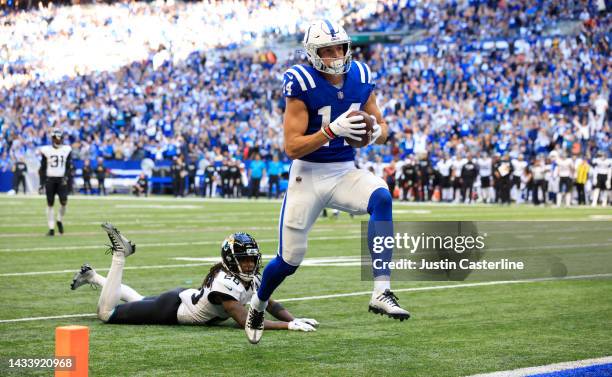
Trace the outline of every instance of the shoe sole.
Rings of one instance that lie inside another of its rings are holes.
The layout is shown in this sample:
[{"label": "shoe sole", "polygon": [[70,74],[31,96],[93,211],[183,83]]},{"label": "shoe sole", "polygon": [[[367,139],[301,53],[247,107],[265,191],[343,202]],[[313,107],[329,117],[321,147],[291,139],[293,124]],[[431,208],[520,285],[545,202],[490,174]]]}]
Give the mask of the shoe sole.
[{"label": "shoe sole", "polygon": [[400,321],[401,322],[410,318],[410,314],[396,314],[388,313],[381,309],[370,305],[368,310],[369,312],[373,312],[375,314],[386,315],[391,318],[394,319],[399,319]]},{"label": "shoe sole", "polygon": [[89,264],[84,264],[81,268],[75,275],[75,276],[72,281],[71,286],[71,290],[75,290],[79,287],[86,284],[91,284],[90,282],[86,282],[76,287],[74,286],[76,283],[77,279],[83,275],[83,273],[81,272],[84,266],[88,266],[89,268],[90,269],[86,272],[88,273],[93,271],[95,272],[95,270],[93,270]]},{"label": "shoe sole", "polygon": [[[111,233],[115,233],[118,238],[122,239],[119,231],[112,225],[108,223],[105,223],[100,226],[105,230],[105,231],[110,238],[111,234]],[[128,240],[128,244],[130,245],[131,251],[130,253],[125,253],[125,257],[127,257],[135,253],[136,251],[136,245],[132,243],[132,242]]]},{"label": "shoe sole", "polygon": [[247,336],[247,338],[250,344],[255,345],[256,345],[260,342],[261,338],[256,340],[252,340],[251,338]]}]

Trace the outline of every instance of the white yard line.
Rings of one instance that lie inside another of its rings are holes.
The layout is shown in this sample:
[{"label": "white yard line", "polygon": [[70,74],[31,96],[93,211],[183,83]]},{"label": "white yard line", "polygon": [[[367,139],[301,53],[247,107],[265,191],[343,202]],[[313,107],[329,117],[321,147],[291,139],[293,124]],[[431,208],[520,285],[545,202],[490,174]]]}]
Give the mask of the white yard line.
[{"label": "white yard line", "polygon": [[[323,257],[305,258],[299,266],[338,266],[342,267],[351,266],[361,266],[362,258],[358,256],[334,256],[330,257]],[[203,258],[197,257],[176,257],[171,259],[181,261],[202,262],[215,263],[220,261],[220,258],[216,257],[207,257]],[[262,255],[262,259],[268,260],[273,258],[277,255],[269,254]]]},{"label": "white yard line", "polygon": [[[484,282],[449,285],[443,285],[396,289],[393,292],[413,292],[463,288],[498,285],[511,284],[531,283],[547,281],[583,279],[590,278],[600,278],[612,276],[612,274],[597,274],[595,275],[584,275],[570,276],[562,278],[547,278],[529,279],[513,281],[506,281]],[[307,301],[324,299],[356,296],[367,295],[371,295],[372,291],[360,291],[358,292],[342,293],[336,294],[280,299],[276,301],[283,302]],[[43,317],[28,317],[13,319],[8,319],[0,320],[0,323],[8,323],[51,319],[70,318],[95,316],[95,314],[83,313],[81,314],[74,314]]]},{"label": "white yard line", "polygon": [[[129,235],[148,234],[172,234],[191,233],[195,231],[203,233],[226,231],[232,231],[236,229],[237,225],[227,226],[197,226],[198,221],[192,222],[195,226],[168,227],[169,222],[146,223],[138,223],[130,224],[130,226],[139,226],[143,228],[151,228],[149,229],[128,229]],[[0,234],[0,238],[35,238],[50,239],[44,232],[34,232],[32,233],[8,233]],[[340,229],[353,229],[354,233],[358,233],[361,231],[355,230],[355,225],[351,224],[347,224],[330,228],[326,228],[318,227],[310,231],[316,233],[337,231]],[[68,237],[89,236],[100,236],[104,238],[103,233],[99,231],[89,231],[85,232],[70,232]],[[274,220],[275,224],[270,226],[248,226],[249,231],[253,231],[278,230],[278,226]],[[209,221],[218,224],[221,220]],[[185,222],[182,224],[187,224],[190,222]]]},{"label": "white yard line", "polygon": [[[43,247],[21,248],[6,248],[0,249],[0,253],[24,252],[35,251],[53,251],[76,250],[97,249],[104,250],[104,245],[99,245],[63,246]],[[172,246],[210,245],[220,245],[219,241],[195,241],[191,242],[179,242],[157,243],[139,243],[137,247],[149,247]],[[331,237],[327,236],[315,237],[309,237],[309,241],[326,240],[353,239],[359,239],[361,236],[355,235],[353,236],[337,236]],[[274,242],[278,242],[278,238],[272,238],[268,239],[257,239],[258,243]],[[361,232],[358,230],[354,231],[344,232],[342,233],[352,233],[356,234]]]},{"label": "white yard line", "polygon": [[561,371],[565,370],[604,364],[612,363],[612,356],[611,356],[601,358],[581,360],[552,364],[541,366],[517,369],[513,370],[493,372],[492,373],[480,374],[469,376],[472,377],[519,377]]},{"label": "white yard line", "polygon": [[[210,203],[257,203],[264,204],[281,203],[283,199],[273,199],[261,198],[256,200],[244,198],[213,198],[191,197],[182,198],[166,197],[161,197],[155,196],[143,198],[137,198],[133,196],[111,195],[107,196],[87,195],[70,195],[68,200],[87,201],[131,201],[135,202],[139,201],[143,203],[152,202],[162,202],[203,203],[201,204]],[[36,194],[31,194],[15,196],[11,196],[4,194],[0,196],[0,200],[32,200],[44,202],[44,196]]]},{"label": "white yard line", "polygon": [[[20,272],[16,273],[6,273],[0,274],[0,277],[30,276],[43,275],[61,274],[70,273],[74,273],[79,269],[74,267],[74,269],[47,271]],[[193,263],[189,264],[181,264],[159,265],[137,266],[126,266],[122,269],[127,270],[150,269],[180,268],[185,267],[194,267],[199,266],[210,265],[210,263]],[[110,268],[96,268],[97,271],[108,271]]]},{"label": "white yard line", "polygon": [[[220,262],[220,257],[176,257],[172,260],[191,262],[199,262],[201,263],[179,264],[157,265],[133,266],[127,266],[123,268],[126,270],[151,269],[159,269],[202,266]],[[301,266],[361,266],[361,257],[338,256],[336,257],[306,258],[303,262]],[[73,273],[78,270],[74,268],[72,269],[45,271],[18,272],[12,273],[1,273],[0,277],[32,276]],[[272,254],[264,254],[261,258],[268,260],[276,256]],[[110,268],[96,268],[97,271],[108,271]]]},{"label": "white yard line", "polygon": [[7,323],[22,322],[33,321],[53,319],[71,318],[86,317],[94,317],[97,315],[94,313],[87,313],[83,314],[71,314],[54,316],[38,317],[29,317],[16,319],[4,320],[0,320],[0,323]]},{"label": "white yard line", "polygon": [[[393,292],[413,292],[462,288],[511,284],[519,284],[539,282],[561,280],[569,280],[595,278],[611,277],[612,273],[610,274],[578,275],[574,276],[567,276],[563,278],[557,278],[553,277],[547,278],[539,278],[510,281],[498,281],[482,282],[447,285],[441,285],[421,287],[407,288],[394,289]],[[345,297],[364,295],[371,295],[373,291],[360,291],[362,292],[357,292],[338,294],[293,298],[278,300],[283,302],[316,300],[321,299]]]}]

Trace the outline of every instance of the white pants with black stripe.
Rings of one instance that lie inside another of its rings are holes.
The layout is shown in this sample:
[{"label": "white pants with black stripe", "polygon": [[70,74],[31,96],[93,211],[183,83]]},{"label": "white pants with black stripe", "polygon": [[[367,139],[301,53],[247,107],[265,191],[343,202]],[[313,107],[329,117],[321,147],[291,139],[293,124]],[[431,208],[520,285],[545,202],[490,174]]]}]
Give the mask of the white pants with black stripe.
[{"label": "white pants with black stripe", "polygon": [[344,211],[353,214],[365,214],[371,194],[378,188],[387,188],[385,181],[366,170],[357,169],[352,161],[331,163],[317,163],[295,160],[291,165],[288,188],[281,210],[279,222],[279,248],[278,252],[286,263],[298,267],[304,258],[307,247],[307,236],[311,228],[323,209],[327,207]]}]

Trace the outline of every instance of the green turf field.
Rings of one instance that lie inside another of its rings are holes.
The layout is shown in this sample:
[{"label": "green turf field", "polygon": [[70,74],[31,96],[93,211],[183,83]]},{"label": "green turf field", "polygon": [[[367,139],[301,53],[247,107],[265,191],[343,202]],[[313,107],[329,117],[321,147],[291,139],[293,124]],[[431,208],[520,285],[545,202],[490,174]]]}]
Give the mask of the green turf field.
[{"label": "green turf field", "polygon": [[[257,238],[264,254],[275,254],[279,202],[261,201],[226,202],[191,199],[71,198],[65,221],[66,235],[47,239],[44,197],[29,198],[0,196],[0,362],[0,375],[52,375],[51,370],[8,370],[6,359],[11,357],[46,358],[53,355],[55,326],[74,324],[90,326],[90,376],[429,376],[458,376],[612,355],[612,280],[575,280],[468,286],[410,291],[405,289],[456,283],[398,282],[393,284],[402,305],[411,311],[413,318],[403,323],[367,313],[368,293],[333,298],[299,299],[313,296],[370,291],[372,283],[362,281],[358,266],[303,266],[279,288],[274,297],[281,300],[295,297],[284,305],[297,316],[316,318],[321,324],[317,333],[267,331],[258,346],[249,345],[242,330],[231,327],[233,323],[218,327],[104,325],[93,316],[11,322],[4,320],[95,313],[99,291],[84,286],[73,292],[68,288],[73,274],[84,261],[92,264],[102,275],[111,263],[104,251],[108,241],[99,224],[108,220],[138,245],[137,253],[127,259],[123,282],[145,295],[153,295],[174,287],[198,287],[212,263],[175,259],[219,256],[220,241],[233,231],[247,231]],[[485,206],[395,205],[395,220],[612,220],[612,209],[572,208],[571,209]],[[339,219],[319,219],[311,233],[307,257],[360,256],[360,218],[342,214]]]}]

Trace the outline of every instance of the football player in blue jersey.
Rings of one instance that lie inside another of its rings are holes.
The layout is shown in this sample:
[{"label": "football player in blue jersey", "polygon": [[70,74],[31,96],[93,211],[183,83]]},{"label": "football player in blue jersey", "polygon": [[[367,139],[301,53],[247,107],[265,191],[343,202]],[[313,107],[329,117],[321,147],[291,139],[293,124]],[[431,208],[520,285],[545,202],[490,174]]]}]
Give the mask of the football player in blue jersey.
[{"label": "football player in blue jersey", "polygon": [[[368,171],[355,168],[355,149],[347,143],[346,138],[360,140],[365,133],[363,116],[348,116],[354,110],[362,110],[369,114],[374,122],[370,143],[382,144],[387,140],[388,129],[377,103],[372,74],[369,67],[364,63],[352,60],[350,38],[341,26],[328,20],[322,20],[309,25],[303,42],[310,65],[295,65],[284,73],[283,91],[286,98],[286,107],[284,115],[284,134],[285,152],[293,161],[290,169],[288,189],[281,208],[279,228],[279,243],[277,255],[265,268],[261,286],[253,297],[245,328],[250,343],[258,343],[263,333],[264,311],[270,296],[286,277],[294,273],[304,258],[307,247],[307,236],[314,222],[325,207],[337,209],[353,214],[370,214],[368,237],[370,245],[374,236],[392,236],[392,198],[385,182]],[[397,298],[390,290],[390,270],[386,268],[373,269],[374,287],[368,310],[402,320],[409,318],[410,314],[398,305]],[[388,248],[379,253],[372,253],[372,260],[379,259],[378,267],[391,260],[392,249]]]}]

